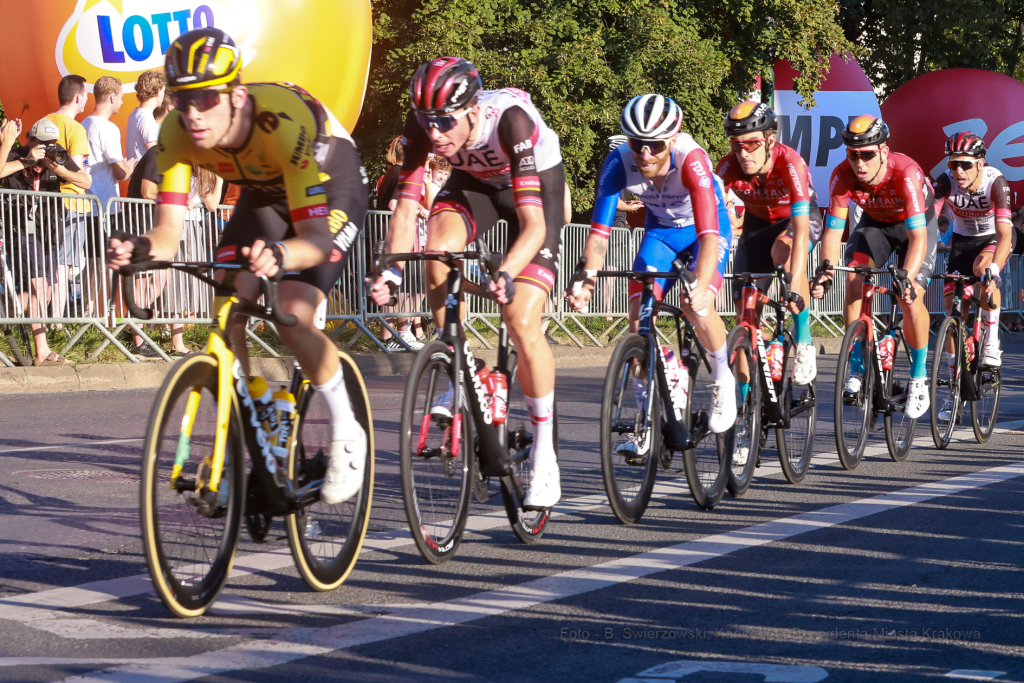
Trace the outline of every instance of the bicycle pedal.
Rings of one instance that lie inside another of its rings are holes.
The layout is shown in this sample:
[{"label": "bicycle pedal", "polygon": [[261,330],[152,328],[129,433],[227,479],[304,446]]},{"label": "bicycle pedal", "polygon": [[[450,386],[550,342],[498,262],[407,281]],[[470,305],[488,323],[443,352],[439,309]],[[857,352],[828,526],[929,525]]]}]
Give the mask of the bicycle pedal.
[{"label": "bicycle pedal", "polygon": [[526,506],[524,505],[520,508],[525,512],[542,512],[550,510],[551,508],[539,506]]}]

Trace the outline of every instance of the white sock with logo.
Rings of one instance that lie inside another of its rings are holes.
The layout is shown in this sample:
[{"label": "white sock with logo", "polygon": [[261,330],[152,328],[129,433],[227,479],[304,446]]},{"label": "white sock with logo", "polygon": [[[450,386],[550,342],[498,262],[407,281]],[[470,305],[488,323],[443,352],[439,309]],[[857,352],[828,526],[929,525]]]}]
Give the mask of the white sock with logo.
[{"label": "white sock with logo", "polygon": [[728,356],[726,346],[724,343],[720,349],[713,351],[712,354],[710,374],[712,381],[717,381],[724,378],[732,377],[731,372],[728,366]]},{"label": "white sock with logo", "polygon": [[533,446],[530,457],[534,469],[557,469],[557,462],[554,447],[554,393],[553,391],[546,396],[538,398],[524,396],[527,409],[530,415],[533,432]]},{"label": "white sock with logo", "polygon": [[322,395],[327,404],[331,415],[332,439],[340,438],[346,429],[351,429],[352,424],[357,421],[353,411],[347,391],[341,366],[334,376],[323,385],[312,385],[315,390]]},{"label": "white sock with logo", "polygon": [[992,310],[982,309],[981,314],[984,332],[985,346],[986,351],[994,351],[998,346],[998,340],[999,334],[998,325],[1000,317],[1000,308],[997,307]]}]

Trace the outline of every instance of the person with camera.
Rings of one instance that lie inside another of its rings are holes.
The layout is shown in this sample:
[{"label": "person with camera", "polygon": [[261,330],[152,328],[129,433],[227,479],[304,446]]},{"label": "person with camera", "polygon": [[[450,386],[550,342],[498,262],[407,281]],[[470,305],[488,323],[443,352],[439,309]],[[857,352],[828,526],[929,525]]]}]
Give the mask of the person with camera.
[{"label": "person with camera", "polygon": [[[16,256],[11,260],[13,275],[21,287],[23,305],[29,317],[45,317],[50,291],[50,280],[57,264],[50,248],[55,232],[54,227],[61,224],[60,203],[42,198],[31,198],[9,203],[2,213],[11,226],[20,226],[22,230],[12,233],[12,251]],[[41,192],[60,192],[61,184],[83,171],[58,141],[61,132],[51,120],[44,118],[34,124],[28,133],[28,145],[8,152],[6,162],[0,172],[0,188]],[[50,349],[46,340],[45,327],[39,323],[31,325],[35,346],[34,366],[65,365],[67,360]],[[21,130],[20,121],[9,121],[0,132],[0,151],[10,149]]]}]

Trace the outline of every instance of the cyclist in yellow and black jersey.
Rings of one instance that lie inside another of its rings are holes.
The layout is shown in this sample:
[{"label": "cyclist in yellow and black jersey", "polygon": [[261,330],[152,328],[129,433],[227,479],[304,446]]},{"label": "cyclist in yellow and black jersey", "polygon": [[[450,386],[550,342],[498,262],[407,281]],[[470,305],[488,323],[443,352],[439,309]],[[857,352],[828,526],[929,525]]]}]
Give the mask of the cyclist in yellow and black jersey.
[{"label": "cyclist in yellow and black jersey", "polygon": [[[332,440],[329,466],[320,498],[329,505],[348,499],[361,488],[368,440],[352,412],[335,346],[314,323],[317,311],[340,276],[346,253],[356,238],[367,208],[367,178],[351,137],[326,108],[301,88],[290,84],[240,84],[241,52],[232,39],[219,29],[205,27],[177,37],[166,53],[166,81],[176,107],[162,125],[156,158],[161,174],[154,229],[144,236],[113,234],[108,252],[109,266],[115,270],[133,261],[170,260],[176,255],[187,206],[193,165],[203,167],[244,189],[217,247],[216,261],[248,263],[255,275],[275,276],[280,269],[286,271],[278,291],[282,311],[299,318],[295,327],[278,329],[282,340],[294,354],[306,376],[325,399],[331,412]],[[258,297],[258,281],[246,273],[236,279],[237,291],[242,298]],[[248,370],[244,326],[236,326],[233,344],[246,374]]]}]

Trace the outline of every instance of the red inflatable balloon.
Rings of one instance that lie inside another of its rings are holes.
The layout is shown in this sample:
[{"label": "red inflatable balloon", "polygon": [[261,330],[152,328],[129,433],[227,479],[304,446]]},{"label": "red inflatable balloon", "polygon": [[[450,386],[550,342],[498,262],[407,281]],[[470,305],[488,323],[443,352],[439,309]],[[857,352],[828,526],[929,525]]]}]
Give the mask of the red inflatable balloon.
[{"label": "red inflatable balloon", "polygon": [[913,79],[896,90],[881,106],[881,114],[891,130],[890,147],[915,159],[934,178],[946,170],[944,143],[952,133],[970,131],[983,138],[988,150],[986,160],[1005,175],[1014,194],[1014,205],[1024,203],[1024,120],[1024,84],[1001,73],[972,69],[951,69],[927,73]]}]

